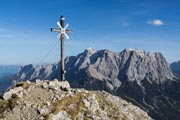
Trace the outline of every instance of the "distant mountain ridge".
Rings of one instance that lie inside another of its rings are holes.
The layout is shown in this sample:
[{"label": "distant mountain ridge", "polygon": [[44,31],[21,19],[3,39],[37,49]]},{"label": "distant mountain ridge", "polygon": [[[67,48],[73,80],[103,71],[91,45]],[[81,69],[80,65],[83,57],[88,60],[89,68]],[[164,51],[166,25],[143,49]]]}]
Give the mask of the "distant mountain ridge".
[{"label": "distant mountain ridge", "polygon": [[0,65],[0,93],[8,88],[12,83],[12,79],[16,78],[15,74],[17,73],[20,67],[20,65]]},{"label": "distant mountain ridge", "polygon": [[180,75],[180,60],[172,63],[171,62],[171,67],[172,71]]},{"label": "distant mountain ridge", "polygon": [[0,78],[5,76],[9,76],[8,75],[17,73],[17,72],[20,67],[20,65],[0,65]]},{"label": "distant mountain ridge", "polygon": [[[89,89],[93,89],[104,90],[116,95],[120,96],[125,99],[132,102],[147,111],[148,111],[151,117],[160,120],[167,120],[173,117],[174,120],[178,120],[180,117],[180,93],[178,92],[180,84],[178,79],[172,72],[170,66],[165,59],[161,53],[152,53],[136,49],[125,49],[119,53],[115,53],[111,51],[107,50],[99,50],[97,51],[91,48],[89,48],[76,56],[70,56],[65,59],[66,72],[66,78],[70,83],[72,87],[76,87]],[[56,78],[60,78],[60,67],[58,63],[53,64],[36,66],[30,65],[22,66],[20,70],[17,74],[18,78],[24,80],[30,80],[34,81],[37,79],[47,79],[52,80]]]}]

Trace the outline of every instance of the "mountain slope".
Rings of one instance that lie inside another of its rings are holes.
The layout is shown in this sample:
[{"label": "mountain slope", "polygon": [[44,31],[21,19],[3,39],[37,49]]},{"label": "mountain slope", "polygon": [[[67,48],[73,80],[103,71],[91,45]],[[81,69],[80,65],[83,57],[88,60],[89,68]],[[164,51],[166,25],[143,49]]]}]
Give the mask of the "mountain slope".
[{"label": "mountain slope", "polygon": [[[116,95],[120,96],[127,100],[132,102],[145,110],[147,110],[152,117],[159,120],[167,120],[173,117],[174,120],[178,120],[180,117],[180,103],[179,99],[180,93],[176,90],[179,90],[178,86],[180,85],[178,78],[174,76],[171,70],[169,65],[161,53],[152,53],[140,50],[134,49],[126,49],[119,53],[115,53],[111,51],[107,50],[101,50],[97,51],[89,48],[84,51],[76,56],[67,57],[65,61],[67,74],[66,73],[66,78],[70,83],[72,87],[75,87],[98,90],[104,90]],[[56,78],[60,78],[59,74],[59,70],[60,66],[56,63],[57,64],[50,64],[46,66],[35,66],[31,65],[23,66],[17,75],[20,79],[25,80],[31,79],[32,81],[38,78],[43,79],[48,79],[52,80]]]},{"label": "mountain slope", "polygon": [[171,67],[172,71],[180,75],[180,61],[175,62],[171,63]]},{"label": "mountain slope", "polygon": [[[18,83],[16,87],[12,89],[3,96],[5,100],[0,100],[0,120],[12,120],[29,119],[36,120],[34,119],[43,120],[66,120],[77,119],[81,120],[85,119],[100,120],[115,120],[119,119],[134,120],[151,120],[147,113],[143,111],[138,107],[135,106],[130,103],[123,100],[119,97],[114,96],[106,92],[94,91],[89,91],[82,89],[73,89],[68,87],[68,83],[66,81],[66,87],[61,88],[57,85],[61,82],[55,81],[41,81],[37,80],[36,83],[24,82]],[[2,103],[5,107],[2,107]]]}]

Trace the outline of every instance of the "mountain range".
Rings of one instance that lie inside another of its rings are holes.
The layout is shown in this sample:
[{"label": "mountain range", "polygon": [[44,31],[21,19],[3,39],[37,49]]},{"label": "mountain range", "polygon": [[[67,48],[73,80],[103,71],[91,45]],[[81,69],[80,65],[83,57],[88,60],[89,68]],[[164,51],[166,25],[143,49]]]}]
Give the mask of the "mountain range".
[{"label": "mountain range", "polygon": [[20,67],[20,65],[0,65],[0,93],[6,89],[8,88],[12,81],[12,78],[13,80],[16,76],[15,75],[18,71]]},{"label": "mountain range", "polygon": [[13,75],[11,74],[16,74],[20,67],[20,65],[0,65],[0,78],[2,78],[6,76]]},{"label": "mountain range", "polygon": [[[166,61],[166,60],[161,53],[152,53],[141,50],[135,49],[125,49],[121,52],[117,53],[107,50],[96,50],[89,48],[76,56],[70,56],[65,59],[66,73],[66,78],[70,83],[71,87],[77,88],[84,88],[90,90],[104,90],[114,95],[119,96],[128,101],[129,101],[147,111],[150,116],[154,119],[161,120],[168,120],[172,118],[175,120],[179,120],[180,116],[180,78],[171,71],[170,65]],[[21,66],[21,67],[16,76],[18,81],[24,81],[28,80],[35,81],[36,79],[47,80],[45,79],[52,80],[56,78],[60,78],[60,67],[59,63],[54,63],[56,64],[40,65],[34,66],[30,64],[30,65]]]}]

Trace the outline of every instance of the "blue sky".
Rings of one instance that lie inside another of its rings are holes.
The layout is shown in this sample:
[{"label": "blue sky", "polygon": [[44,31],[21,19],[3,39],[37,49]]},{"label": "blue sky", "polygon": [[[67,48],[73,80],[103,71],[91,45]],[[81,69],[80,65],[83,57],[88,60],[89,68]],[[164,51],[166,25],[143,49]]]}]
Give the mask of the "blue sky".
[{"label": "blue sky", "polygon": [[65,42],[65,56],[76,55],[81,52],[86,48],[90,46],[91,47],[98,50],[103,49],[108,49],[116,52],[120,52],[125,48],[135,48],[152,52],[161,52],[169,62],[180,60],[180,19],[180,0],[0,0],[0,64],[30,64],[28,63],[38,64],[41,62],[55,62],[59,60],[59,43],[56,46],[45,60],[41,61],[47,53],[58,40],[57,35],[59,34],[50,32],[50,27],[58,27],[56,24],[62,14],[66,17],[66,21],[71,25],[68,27],[74,31],[70,36],[69,40]]}]

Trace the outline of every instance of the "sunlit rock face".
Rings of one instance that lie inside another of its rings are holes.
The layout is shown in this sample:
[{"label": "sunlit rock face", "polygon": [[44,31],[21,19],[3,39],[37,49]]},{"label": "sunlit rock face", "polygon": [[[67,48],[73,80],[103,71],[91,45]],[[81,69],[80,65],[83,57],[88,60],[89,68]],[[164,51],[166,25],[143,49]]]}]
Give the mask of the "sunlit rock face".
[{"label": "sunlit rock face", "polygon": [[[108,50],[101,50],[97,51],[91,48],[87,48],[84,52],[79,54],[76,56],[67,57],[65,61],[66,65],[67,79],[70,81],[76,81],[76,77],[85,75],[93,78],[99,80],[108,82],[111,81],[115,81],[114,85],[111,83],[114,87],[115,84],[118,88],[120,86],[121,82],[126,81],[136,81],[140,82],[143,80],[147,80],[152,83],[162,84],[166,82],[168,80],[173,79],[175,78],[168,64],[165,59],[162,55],[161,53],[151,53],[140,50],[134,49],[126,49],[119,53],[115,53]],[[45,78],[53,79],[59,77],[59,66],[57,62],[56,64],[42,65],[36,66],[30,65],[22,66],[20,70],[17,74],[21,78],[24,80],[27,79],[33,80],[39,78],[47,79]],[[87,78],[80,78],[84,81],[85,83]],[[73,75],[75,77],[70,77]]]}]

